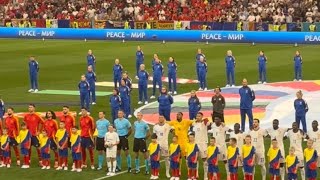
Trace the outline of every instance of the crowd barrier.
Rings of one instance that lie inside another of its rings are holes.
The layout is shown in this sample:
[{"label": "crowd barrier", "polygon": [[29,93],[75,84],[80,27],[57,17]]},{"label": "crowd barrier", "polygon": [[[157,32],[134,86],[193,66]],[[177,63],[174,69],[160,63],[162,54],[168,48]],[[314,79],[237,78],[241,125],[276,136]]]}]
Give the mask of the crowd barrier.
[{"label": "crowd barrier", "polygon": [[261,32],[239,31],[207,31],[191,30],[187,31],[183,30],[154,30],[112,29],[81,29],[55,28],[0,28],[0,38],[28,38],[43,39],[41,38],[50,39],[64,39],[109,40],[123,40],[146,41],[163,41],[194,42],[222,42],[245,43],[267,43],[290,44],[296,43],[301,44],[320,44],[320,33],[314,32],[313,33],[309,32]]},{"label": "crowd barrier", "polygon": [[[83,19],[84,20],[63,20],[51,19],[51,28],[76,28],[85,28],[108,29],[124,29],[125,23],[124,21],[99,21]],[[207,25],[212,30],[222,30],[237,31],[237,22],[210,22],[188,21],[182,21],[182,29],[201,30],[203,25]],[[258,23],[250,22],[243,22],[242,31],[273,31],[273,24],[265,22]],[[280,27],[280,31],[298,31],[309,32],[309,27],[310,23],[302,22],[304,23],[283,23]],[[152,29],[173,30],[177,28],[177,21],[148,21]],[[145,21],[129,21],[128,24],[130,29],[145,29]],[[32,27],[44,28],[46,27],[46,23],[44,19],[31,19],[30,23]],[[19,27],[19,23],[23,22],[23,20],[17,19],[12,19],[11,23],[13,27]],[[315,23],[317,32],[320,32],[320,23]],[[6,26],[7,20],[0,21],[0,26]]]}]

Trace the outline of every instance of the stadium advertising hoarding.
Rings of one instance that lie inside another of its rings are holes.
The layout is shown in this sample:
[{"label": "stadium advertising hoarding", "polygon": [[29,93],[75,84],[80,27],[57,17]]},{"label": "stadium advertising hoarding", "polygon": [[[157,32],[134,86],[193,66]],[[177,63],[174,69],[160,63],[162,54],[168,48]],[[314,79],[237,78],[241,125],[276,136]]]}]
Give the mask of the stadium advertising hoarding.
[{"label": "stadium advertising hoarding", "polygon": [[185,31],[159,30],[134,30],[130,29],[126,30],[122,29],[75,29],[71,30],[66,28],[52,28],[48,29],[38,28],[0,28],[0,38],[33,38],[38,39],[42,38],[49,39],[84,39],[91,40],[89,39],[102,40],[125,40],[148,41],[174,41],[197,42],[223,42],[246,43],[273,43],[290,44],[294,43],[303,44],[320,44],[320,34],[316,32],[315,33],[293,32],[259,32],[237,31],[197,31],[193,30]]}]

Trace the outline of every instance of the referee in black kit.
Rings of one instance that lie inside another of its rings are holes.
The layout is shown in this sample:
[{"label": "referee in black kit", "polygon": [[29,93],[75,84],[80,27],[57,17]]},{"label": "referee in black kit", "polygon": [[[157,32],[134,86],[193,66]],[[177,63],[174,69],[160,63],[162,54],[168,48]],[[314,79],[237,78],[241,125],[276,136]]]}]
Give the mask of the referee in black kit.
[{"label": "referee in black kit", "polygon": [[221,122],[224,122],[224,114],[225,102],[225,98],[221,95],[220,91],[221,93],[221,89],[219,86],[215,88],[215,94],[212,98],[211,102],[213,106],[212,120],[213,119],[216,117],[219,117],[221,120]]}]

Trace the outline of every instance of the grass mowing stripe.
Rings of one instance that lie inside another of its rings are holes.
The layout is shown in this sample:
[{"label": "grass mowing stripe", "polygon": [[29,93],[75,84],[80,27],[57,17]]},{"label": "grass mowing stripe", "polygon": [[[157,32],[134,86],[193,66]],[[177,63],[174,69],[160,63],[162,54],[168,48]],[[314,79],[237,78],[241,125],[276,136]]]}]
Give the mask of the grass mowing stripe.
[{"label": "grass mowing stripe", "polygon": [[[95,180],[100,180],[110,178],[123,174],[127,173],[127,171],[122,171],[118,173],[114,176],[105,176],[100,178],[92,179]],[[140,166],[140,168],[144,168],[146,166],[144,165],[142,166]],[[160,163],[164,162],[164,160],[161,160]]]},{"label": "grass mowing stripe", "polygon": [[[36,93],[38,94],[42,94],[57,95],[79,95],[79,91],[65,90],[41,90]],[[112,92],[108,92],[96,91],[96,96],[107,96],[112,94]]]}]

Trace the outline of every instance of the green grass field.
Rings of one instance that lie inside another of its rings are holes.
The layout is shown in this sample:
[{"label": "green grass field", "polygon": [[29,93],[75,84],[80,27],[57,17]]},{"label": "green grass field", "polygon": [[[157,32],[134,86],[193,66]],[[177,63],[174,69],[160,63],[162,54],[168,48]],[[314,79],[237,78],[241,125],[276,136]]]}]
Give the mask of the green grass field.
[{"label": "green grass field", "polygon": [[[257,83],[257,58],[259,50],[264,50],[268,60],[267,70],[269,82],[287,81],[293,79],[293,64],[292,59],[296,50],[300,50],[304,59],[303,70],[304,79],[314,80],[319,78],[319,62],[320,52],[318,46],[307,46],[293,47],[293,45],[266,45],[258,44],[254,46],[247,44],[212,44],[206,45],[202,43],[170,43],[162,44],[158,42],[128,42],[124,43],[115,41],[85,41],[39,40],[1,40],[0,41],[0,71],[1,83],[0,94],[7,105],[13,105],[16,112],[26,112],[28,103],[36,103],[38,112],[50,110],[59,111],[65,103],[72,104],[71,109],[79,112],[79,96],[32,94],[26,92],[29,88],[28,65],[28,56],[34,55],[40,64],[39,89],[66,90],[76,90],[80,75],[86,72],[86,54],[88,49],[92,49],[97,59],[97,73],[98,81],[112,81],[112,67],[115,58],[119,58],[121,63],[134,79],[135,67],[135,53],[137,45],[141,45],[145,54],[145,61],[147,68],[151,73],[151,62],[153,54],[157,53],[165,65],[169,56],[174,56],[178,65],[178,77],[183,78],[195,79],[195,56],[197,48],[201,48],[206,55],[208,66],[208,88],[225,85],[225,70],[224,57],[227,50],[231,49],[237,61],[236,74],[236,81],[238,86],[244,76],[252,83]],[[37,160],[33,152],[33,163],[31,169],[25,170],[15,166],[15,157],[12,158],[13,164],[11,169],[0,168],[0,179],[53,179],[51,180],[74,179],[83,180],[100,178],[105,176],[105,171],[93,171],[88,169],[80,173],[65,172],[52,170],[41,170],[36,164]],[[98,111],[107,111],[107,118],[110,118],[110,108],[108,102],[108,97],[97,97],[97,105],[93,106],[91,112],[93,117],[97,118]],[[122,174],[108,179],[117,179],[128,180],[133,178],[138,179],[148,179],[148,176],[123,173]],[[199,87],[195,84],[179,85],[179,93],[188,92]],[[137,90],[133,89],[132,107],[137,109]],[[98,91],[112,92],[112,88],[97,87]],[[225,177],[224,166],[220,165],[222,177]],[[259,167],[256,172],[256,178],[261,179]],[[187,171],[183,167],[183,180]],[[269,147],[270,140],[266,140],[266,147]],[[165,179],[162,167],[161,179]],[[123,170],[127,167],[123,161]],[[202,168],[199,174],[202,178]]]}]

